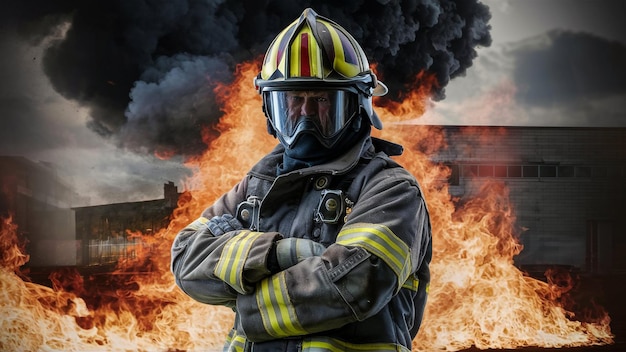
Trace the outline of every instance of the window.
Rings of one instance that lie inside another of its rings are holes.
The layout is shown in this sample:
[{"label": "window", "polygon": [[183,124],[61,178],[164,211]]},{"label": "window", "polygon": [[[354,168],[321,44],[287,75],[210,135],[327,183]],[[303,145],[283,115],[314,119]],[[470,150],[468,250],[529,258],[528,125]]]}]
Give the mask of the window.
[{"label": "window", "polygon": [[497,177],[507,177],[507,166],[505,165],[495,165],[494,168],[494,176]]},{"label": "window", "polygon": [[518,165],[514,165],[516,166],[508,166],[508,177],[521,177],[522,175],[522,167]]},{"label": "window", "polygon": [[523,177],[538,177],[538,167],[533,165],[534,166],[523,166],[522,169]]},{"label": "window", "polygon": [[550,165],[541,165],[540,168],[540,177],[556,177],[557,175],[557,170],[556,166]]},{"label": "window", "polygon": [[494,169],[492,165],[480,165],[478,168],[479,173],[477,174],[481,177],[493,177],[494,171]]},{"label": "window", "polygon": [[626,177],[626,170],[618,166],[609,167],[603,166],[594,166],[554,165],[536,164],[538,165],[506,165],[500,164],[496,165],[474,164],[463,165],[453,164],[446,164],[451,170],[451,174],[449,178],[448,183],[452,185],[459,185],[460,177],[470,178],[477,177],[518,178],[518,177],[531,178],[570,178],[574,177],[583,178],[613,178]]},{"label": "window", "polygon": [[478,174],[478,166],[474,165],[466,165],[464,166],[463,167],[463,176],[466,177],[470,177],[477,176]]},{"label": "window", "polygon": [[575,168],[572,166],[559,166],[558,169],[558,176],[561,177],[574,177],[575,173]]}]

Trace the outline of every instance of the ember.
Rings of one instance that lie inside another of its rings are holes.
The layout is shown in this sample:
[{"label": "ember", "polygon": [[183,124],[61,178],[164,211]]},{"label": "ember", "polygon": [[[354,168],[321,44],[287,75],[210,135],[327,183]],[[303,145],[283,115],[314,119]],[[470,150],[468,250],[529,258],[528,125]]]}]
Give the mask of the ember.
[{"label": "ember", "polygon": [[[186,188],[168,228],[153,235],[135,234],[150,244],[150,250],[119,263],[112,274],[84,277],[72,269],[52,274],[53,289],[23,280],[16,272],[28,259],[16,238],[16,229],[10,219],[3,219],[0,237],[2,252],[0,274],[0,350],[218,350],[232,324],[233,315],[229,309],[199,304],[181,293],[175,285],[169,270],[170,246],[176,232],[191,221],[218,196],[230,189],[255,162],[275,145],[276,141],[265,133],[265,122],[260,113],[260,98],[249,85],[259,68],[255,62],[239,65],[238,78],[231,86],[218,86],[216,90],[224,115],[217,126],[221,136],[214,138],[214,131],[204,131],[209,149],[201,156],[190,161],[188,166],[198,172],[187,181]],[[507,189],[501,183],[487,182],[476,197],[462,204],[450,197],[446,180],[450,170],[429,160],[429,154],[445,146],[445,140],[437,127],[411,126],[393,123],[422,115],[429,91],[423,88],[400,105],[379,109],[381,118],[387,123],[381,136],[405,145],[405,154],[398,160],[412,171],[422,184],[432,217],[434,233],[434,251],[430,294],[423,326],[414,342],[415,350],[460,350],[474,346],[478,348],[515,348],[527,346],[554,347],[586,346],[613,343],[608,316],[603,310],[591,321],[575,321],[561,298],[569,286],[562,284],[562,279],[545,282],[526,276],[513,265],[513,259],[522,249],[515,237],[514,228],[515,216],[508,199]],[[429,81],[420,76],[420,82]]]}]

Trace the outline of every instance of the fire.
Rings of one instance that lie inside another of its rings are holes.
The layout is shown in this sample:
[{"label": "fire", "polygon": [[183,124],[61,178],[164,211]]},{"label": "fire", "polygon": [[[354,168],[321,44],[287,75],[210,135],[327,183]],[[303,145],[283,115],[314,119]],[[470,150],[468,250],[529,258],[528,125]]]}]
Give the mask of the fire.
[{"label": "fire", "polygon": [[[202,210],[234,185],[252,165],[275,145],[276,141],[265,132],[265,119],[260,116],[260,97],[251,87],[252,77],[260,70],[257,63],[246,63],[239,67],[236,81],[229,85],[218,86],[216,92],[222,105],[224,116],[216,127],[220,137],[215,138],[215,131],[205,131],[205,140],[209,147],[203,155],[188,162],[188,166],[198,171],[184,186],[188,191],[183,195],[168,227],[153,235],[138,234],[149,246],[134,259],[118,263],[114,273],[84,277],[70,269],[52,274],[53,289],[29,282],[18,275],[19,267],[29,259],[16,239],[16,228],[8,218],[3,221],[0,236],[2,252],[0,272],[0,350],[219,350],[233,321],[233,313],[228,309],[204,305],[193,301],[178,290],[169,271],[170,245],[177,231],[196,218]],[[527,277],[513,265],[513,259],[522,249],[516,240],[513,226],[515,218],[505,186],[495,182],[486,183],[479,195],[462,204],[449,196],[446,180],[450,170],[431,161],[428,155],[446,146],[440,127],[408,126],[397,122],[418,116],[426,109],[429,77],[422,75],[419,79],[421,89],[408,96],[402,104],[390,104],[377,110],[386,125],[377,135],[405,145],[405,154],[398,160],[415,174],[422,185],[432,218],[434,233],[434,253],[430,294],[422,328],[414,342],[415,350],[459,350],[473,346],[480,348],[513,348],[525,346],[561,347],[612,343],[608,314],[602,314],[594,321],[583,322],[571,319],[572,315],[559,301],[566,289],[552,281],[547,283]]]}]

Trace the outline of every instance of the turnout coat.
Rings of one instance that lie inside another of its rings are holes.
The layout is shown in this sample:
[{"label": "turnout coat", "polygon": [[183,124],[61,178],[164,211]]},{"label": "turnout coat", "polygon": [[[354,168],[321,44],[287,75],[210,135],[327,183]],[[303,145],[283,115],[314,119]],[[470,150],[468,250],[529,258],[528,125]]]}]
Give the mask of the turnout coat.
[{"label": "turnout coat", "polygon": [[[187,295],[202,303],[232,307],[235,313],[235,325],[226,340],[224,351],[409,351],[422,319],[430,279],[429,264],[432,255],[430,219],[420,186],[413,176],[388,156],[402,154],[402,146],[368,136],[334,161],[277,175],[277,167],[283,160],[283,147],[279,145],[256,164],[234,188],[219,199],[177,235],[172,246],[172,270],[177,284]],[[277,240],[289,237],[306,238],[323,244],[327,249],[320,255],[310,257],[282,271],[272,272],[268,266],[268,256]],[[246,227],[215,236],[207,226],[209,219],[226,214],[236,217]]]}]

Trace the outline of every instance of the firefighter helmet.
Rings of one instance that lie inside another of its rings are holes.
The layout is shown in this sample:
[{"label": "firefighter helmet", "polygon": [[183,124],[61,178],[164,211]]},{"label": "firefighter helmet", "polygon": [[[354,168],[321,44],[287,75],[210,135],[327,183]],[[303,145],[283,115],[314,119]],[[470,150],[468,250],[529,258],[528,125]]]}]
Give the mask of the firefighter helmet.
[{"label": "firefighter helmet", "polygon": [[[387,93],[387,88],[370,69],[368,60],[362,48],[346,30],[331,20],[321,16],[308,7],[298,18],[277,35],[266,52],[261,71],[255,80],[255,85],[263,97],[263,107],[272,129],[286,145],[291,145],[297,138],[300,133],[306,131],[313,132],[326,147],[330,147],[344,134],[343,132],[362,110],[376,129],[382,129],[382,123],[372,107],[372,96],[380,96]],[[286,98],[289,91],[331,93],[325,98],[329,105],[331,121],[324,126],[320,123],[301,124],[288,121],[286,114]]]}]

